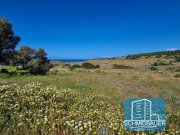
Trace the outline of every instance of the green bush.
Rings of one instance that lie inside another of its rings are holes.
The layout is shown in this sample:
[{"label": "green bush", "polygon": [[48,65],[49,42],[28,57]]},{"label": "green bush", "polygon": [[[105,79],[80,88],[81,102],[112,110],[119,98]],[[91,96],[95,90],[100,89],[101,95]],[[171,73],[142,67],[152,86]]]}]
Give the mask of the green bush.
[{"label": "green bush", "polygon": [[3,68],[2,70],[1,68],[1,73],[9,73],[8,70]]},{"label": "green bush", "polygon": [[150,70],[154,70],[153,71],[158,70],[158,68],[152,66],[151,68],[150,66]]},{"label": "green bush", "polygon": [[171,61],[170,60],[169,65],[173,65],[173,61]]},{"label": "green bush", "polygon": [[173,75],[175,76],[173,77],[180,78],[180,74],[175,74],[177,75]]},{"label": "green bush", "polygon": [[158,64],[158,65],[163,66],[169,65],[170,64],[162,61],[161,60]]},{"label": "green bush", "polygon": [[180,62],[180,56],[176,56],[175,59],[176,62]]},{"label": "green bush", "polygon": [[53,65],[48,62],[45,62],[40,59],[32,59],[32,60],[28,62],[28,68],[30,72],[30,73],[35,74],[45,74],[48,70],[49,72],[49,70],[52,66]]},{"label": "green bush", "polygon": [[89,69],[94,69],[96,67],[94,65],[88,62],[86,62],[82,64],[82,68]]},{"label": "green bush", "polygon": [[147,59],[151,57],[149,56],[144,57],[147,58]]},{"label": "green bush", "polygon": [[112,69],[130,69],[134,67],[122,65],[115,64],[114,63],[112,67],[114,68]]},{"label": "green bush", "polygon": [[180,72],[180,68],[178,68],[174,71],[179,72]]},{"label": "green bush", "polygon": [[129,55],[125,57],[127,58],[126,59],[132,60],[136,60],[142,57],[138,55]]},{"label": "green bush", "polygon": [[158,62],[155,62],[151,65],[154,66],[158,66]]},{"label": "green bush", "polygon": [[94,69],[95,68],[100,68],[100,65],[95,65]]},{"label": "green bush", "polygon": [[154,66],[163,66],[172,65],[172,62],[167,63],[167,62],[162,61],[159,61],[155,62],[151,65]]},{"label": "green bush", "polygon": [[78,64],[75,64],[70,67],[71,70],[72,68],[72,70],[77,68],[81,68],[82,66]]},{"label": "green bush", "polygon": [[155,58],[161,58],[163,56],[160,54],[155,56],[157,57]]}]

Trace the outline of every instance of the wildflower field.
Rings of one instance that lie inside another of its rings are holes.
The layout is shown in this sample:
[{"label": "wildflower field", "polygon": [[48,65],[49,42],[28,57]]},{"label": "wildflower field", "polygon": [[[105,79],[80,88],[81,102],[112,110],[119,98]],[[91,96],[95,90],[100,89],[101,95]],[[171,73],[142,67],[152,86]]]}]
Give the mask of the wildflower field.
[{"label": "wildflower field", "polygon": [[[91,63],[100,65],[100,69],[75,69],[73,70],[63,67],[63,63],[59,63],[46,75],[21,75],[11,76],[6,74],[0,73],[0,135],[127,135],[134,135],[138,134],[147,135],[151,134],[166,135],[180,135],[180,114],[179,108],[180,100],[180,78],[174,77],[179,71],[180,63],[174,63],[171,65],[161,66],[156,66],[157,70],[152,70],[148,67],[159,59],[157,58],[142,58],[137,60],[116,59],[112,60],[92,60]],[[124,130],[123,123],[123,101],[130,97],[138,97],[142,98],[157,97],[163,98],[166,102],[167,110],[167,123],[166,130],[162,132],[129,132]],[[122,68],[113,68],[113,64],[121,65]],[[128,66],[132,68],[124,68]],[[13,70],[17,70],[14,67]]]},{"label": "wildflower field", "polygon": [[[65,134],[70,135],[70,134],[75,135],[90,135],[103,134],[105,128],[108,134],[113,135],[138,134],[138,132],[128,132],[123,129],[123,109],[121,103],[109,100],[103,96],[99,96],[93,93],[88,95],[84,95],[71,89],[59,90],[52,86],[44,86],[40,83],[31,83],[22,87],[16,84],[2,85],[0,87],[0,98],[1,96],[0,105],[0,133],[4,135],[42,135],[61,135]],[[167,117],[167,127],[166,131],[160,133],[158,132],[146,133],[149,134],[180,134],[179,125],[180,117],[178,112],[168,112]],[[141,134],[147,134],[145,133],[140,133]]]}]

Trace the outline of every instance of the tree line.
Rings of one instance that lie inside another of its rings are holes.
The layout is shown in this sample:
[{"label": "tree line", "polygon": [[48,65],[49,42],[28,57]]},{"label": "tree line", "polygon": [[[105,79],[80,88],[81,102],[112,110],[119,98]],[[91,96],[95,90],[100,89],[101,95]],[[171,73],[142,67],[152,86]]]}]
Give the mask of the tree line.
[{"label": "tree line", "polygon": [[19,48],[21,49],[16,49],[16,47],[20,41],[21,39],[20,37],[15,35],[13,30],[12,28],[12,24],[5,18],[0,18],[0,64],[7,65],[11,65],[15,66],[20,69],[25,69],[29,70],[30,73],[35,74],[45,74],[52,66],[52,65],[48,59],[47,56],[47,54],[43,48],[36,50],[28,46],[23,46]]}]

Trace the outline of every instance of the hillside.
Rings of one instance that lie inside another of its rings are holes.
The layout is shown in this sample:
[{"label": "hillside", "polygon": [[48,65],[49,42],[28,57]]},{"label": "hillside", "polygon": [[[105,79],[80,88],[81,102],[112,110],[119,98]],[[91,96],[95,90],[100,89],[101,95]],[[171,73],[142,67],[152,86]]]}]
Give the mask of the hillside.
[{"label": "hillside", "polygon": [[[158,97],[163,98],[166,102],[168,115],[167,120],[168,125],[166,131],[160,133],[176,134],[179,129],[179,120],[180,100],[180,62],[176,59],[180,52],[178,51],[169,56],[169,52],[164,54],[159,57],[159,53],[138,54],[139,57],[135,59],[129,59],[129,56],[125,57],[112,59],[92,60],[86,61],[92,64],[52,62],[54,66],[47,75],[31,75],[27,74],[23,75],[18,72],[22,71],[15,68],[17,67],[5,67],[10,72],[16,72],[19,74],[10,74],[0,73],[1,95],[3,99],[0,103],[1,107],[5,109],[6,105],[11,106],[11,102],[8,102],[12,99],[11,95],[17,95],[17,98],[12,100],[13,106],[23,106],[20,110],[13,108],[6,111],[14,117],[21,116],[21,118],[17,120],[15,124],[11,124],[7,125],[3,122],[4,118],[9,118],[2,111],[1,113],[4,117],[0,122],[6,125],[3,129],[4,132],[9,133],[16,132],[14,133],[19,134],[15,131],[28,132],[34,134],[38,133],[41,134],[58,134],[63,131],[67,134],[73,134],[71,133],[82,134],[86,133],[93,134],[100,134],[102,126],[105,126],[111,135],[118,134],[130,134],[128,131],[124,131],[122,124],[123,122],[123,101],[130,97],[139,97],[143,98]],[[5,96],[1,93],[7,91]],[[152,132],[152,134],[159,134],[158,132]],[[10,118],[8,123],[13,123]],[[16,83],[16,86],[10,85]],[[13,109],[15,113],[11,114]],[[32,127],[27,130],[28,126]],[[16,128],[16,131],[11,130]],[[30,106],[26,108],[27,104]],[[136,134],[134,131],[132,134]]]}]

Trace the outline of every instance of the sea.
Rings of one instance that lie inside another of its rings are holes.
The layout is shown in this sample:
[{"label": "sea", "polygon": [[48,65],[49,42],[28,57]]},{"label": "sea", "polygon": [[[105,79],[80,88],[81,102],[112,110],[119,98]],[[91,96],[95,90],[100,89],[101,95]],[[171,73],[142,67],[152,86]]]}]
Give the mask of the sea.
[{"label": "sea", "polygon": [[57,61],[62,62],[75,63],[84,62],[88,60],[86,59],[53,59],[50,61]]}]

